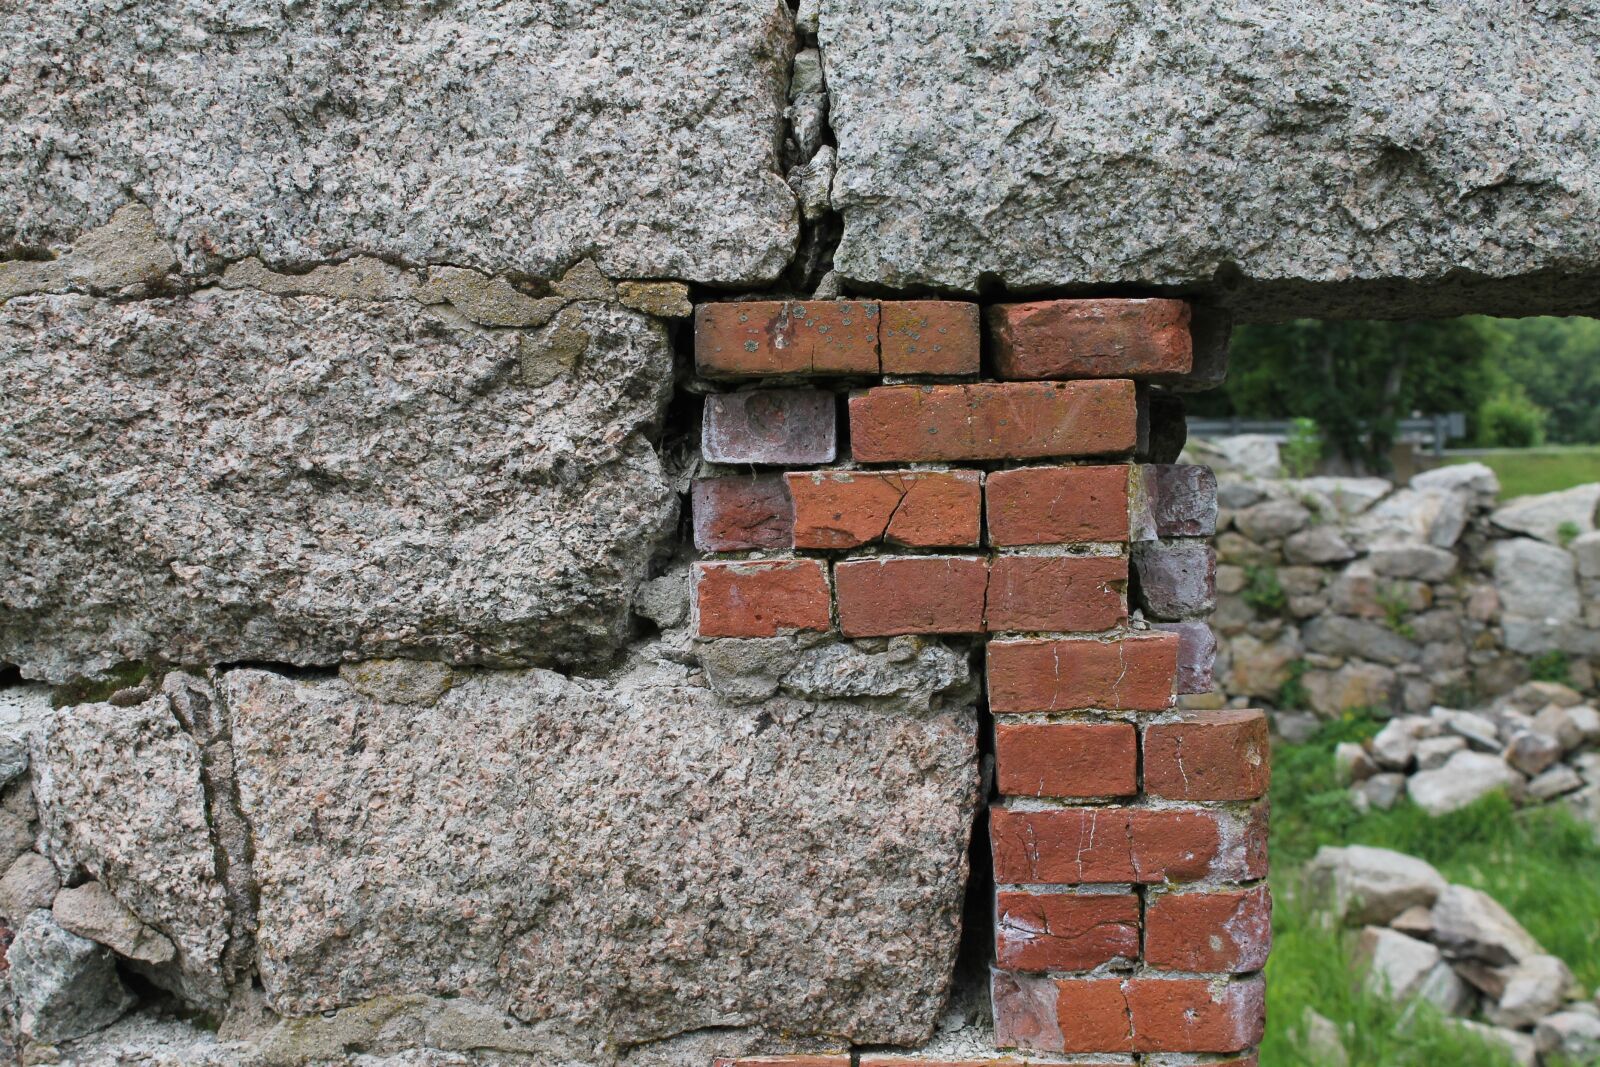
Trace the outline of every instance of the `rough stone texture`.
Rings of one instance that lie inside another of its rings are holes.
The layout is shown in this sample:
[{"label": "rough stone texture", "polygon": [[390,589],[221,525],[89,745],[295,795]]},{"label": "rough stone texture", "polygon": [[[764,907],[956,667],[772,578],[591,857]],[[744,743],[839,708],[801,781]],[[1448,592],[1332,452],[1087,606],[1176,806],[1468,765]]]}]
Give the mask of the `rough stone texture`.
[{"label": "rough stone texture", "polygon": [[1563,961],[1551,955],[1536,955],[1525,960],[1507,972],[1506,987],[1497,1004],[1486,1011],[1490,1021],[1496,1025],[1513,1028],[1530,1028],[1543,1017],[1556,1011],[1566,999],[1567,991],[1574,981],[1572,973]]},{"label": "rough stone texture", "polygon": [[776,159],[793,37],[790,12],[771,0],[645,3],[600,7],[557,0],[473,1],[399,9],[373,0],[290,9],[266,0],[243,0],[224,9],[189,0],[161,10],[60,1],[7,10],[0,28],[0,247],[60,245],[106,220],[131,197],[151,207],[159,231],[177,245],[186,271],[256,254],[270,262],[306,265],[343,251],[549,277],[589,254],[613,277],[667,277],[732,284],[770,280],[785,266],[796,241],[797,211]]},{"label": "rough stone texture", "polygon": [[27,851],[18,856],[9,866],[0,880],[0,914],[16,922],[33,910],[50,907],[60,887],[60,878],[50,861],[37,852]]},{"label": "rough stone texture", "polygon": [[697,1028],[757,1025],[871,1041],[915,1041],[927,1036],[940,1009],[955,948],[976,779],[973,716],[966,708],[908,717],[859,704],[807,704],[784,698],[737,710],[690,683],[687,668],[664,664],[601,683],[571,680],[543,671],[463,674],[432,709],[375,703],[336,680],[305,682],[258,670],[229,671],[221,685],[232,713],[243,810],[255,829],[263,983],[273,1008],[297,1016],[387,995],[455,994],[538,1025],[547,1051],[646,1041]]},{"label": "rough stone texture", "polygon": [[1466,751],[1457,753],[1438,769],[1420,772],[1407,780],[1407,791],[1413,801],[1431,815],[1438,816],[1457,810],[1496,790],[1520,790],[1524,784],[1524,778],[1501,757],[1484,753]]},{"label": "rough stone texture", "polygon": [[1307,868],[1307,884],[1327,900],[1334,914],[1350,925],[1387,923],[1409,908],[1417,906],[1431,907],[1447,886],[1443,877],[1425,861],[1390,850],[1357,845],[1342,848],[1322,847]]},{"label": "rough stone texture", "polygon": [[1521,963],[1546,953],[1527,931],[1523,929],[1503,906],[1483,892],[1466,886],[1452,885],[1442,890],[1433,906],[1434,940],[1449,955],[1455,958],[1476,959],[1493,966]]},{"label": "rough stone texture", "polygon": [[17,1022],[22,1032],[34,1040],[47,1043],[79,1037],[112,1023],[135,1003],[118,978],[111,953],[100,945],[60,928],[47,911],[34,911],[21,921],[7,955],[11,988],[16,998]]},{"label": "rough stone texture", "polygon": [[0,542],[0,656],[53,681],[156,655],[179,663],[250,659],[317,664],[398,654],[472,662],[593,664],[610,656],[626,634],[627,603],[674,508],[656,456],[642,435],[665,407],[672,360],[664,329],[638,314],[593,303],[569,305],[588,329],[587,352],[577,370],[537,389],[518,382],[519,335],[454,326],[410,302],[354,303],[236,291],[118,305],[71,297],[19,297],[0,311],[0,522],[15,533]]},{"label": "rough stone texture", "polygon": [[0,785],[7,784],[28,768],[30,739],[37,726],[52,714],[49,688],[43,685],[24,684],[0,688]]},{"label": "rough stone texture", "polygon": [[[125,708],[108,703],[81,704],[61,709],[39,734],[34,747],[34,785],[45,851],[64,874],[94,878],[139,920],[169,939],[178,951],[174,970],[157,977],[194,1003],[213,1008],[227,1000],[221,960],[230,936],[225,887],[208,825],[199,745],[179,724],[169,691],[163,690],[137,706]],[[168,679],[175,684],[186,676],[174,675]]]},{"label": "rough stone texture", "polygon": [[1296,316],[1576,312],[1600,309],[1593,280],[1600,273],[1599,40],[1592,0],[1559,0],[1530,9],[1511,0],[1422,12],[1402,0],[1304,5],[1275,0],[1061,6],[1046,0],[979,6],[952,0],[824,0],[819,27],[839,152],[832,199],[846,226],[835,267],[849,279],[866,283],[974,290],[992,280],[1016,290],[1145,282],[1213,296],[1249,321]]},{"label": "rough stone texture", "polygon": [[1562,545],[1578,536],[1596,532],[1596,515],[1600,508],[1600,483],[1591,483],[1556,492],[1518,498],[1495,510],[1490,520],[1502,529],[1536,538],[1552,545]]},{"label": "rough stone texture", "polygon": [[1368,991],[1401,1002],[1409,1000],[1418,993],[1424,981],[1441,960],[1439,950],[1428,943],[1382,927],[1370,926],[1363,929],[1355,953],[1355,961],[1366,970],[1366,987]]},{"label": "rough stone texture", "polygon": [[120,956],[139,962],[158,965],[169,962],[175,957],[175,949],[169,939],[143,923],[124,906],[99,882],[88,882],[81,886],[64,890],[56,896],[52,909],[55,920],[62,928],[106,946]]}]

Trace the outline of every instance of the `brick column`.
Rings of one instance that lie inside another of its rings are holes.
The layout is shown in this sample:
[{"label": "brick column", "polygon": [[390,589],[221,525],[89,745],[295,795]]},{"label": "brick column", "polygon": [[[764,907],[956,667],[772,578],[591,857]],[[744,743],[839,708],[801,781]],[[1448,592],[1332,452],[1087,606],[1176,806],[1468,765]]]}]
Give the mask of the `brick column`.
[{"label": "brick column", "polygon": [[[695,622],[702,637],[767,637],[790,631],[830,631],[851,638],[930,633],[986,640],[987,697],[994,724],[997,790],[989,818],[996,890],[995,1033],[997,1047],[1053,1053],[1247,1055],[1263,1026],[1262,968],[1271,937],[1265,849],[1266,723],[1259,711],[1181,713],[1177,694],[1209,691],[1214,639],[1204,620],[1214,601],[1215,480],[1207,469],[1134,459],[1173,450],[1172,398],[1150,388],[1180,382],[1196,368],[1188,304],[1171,300],[1061,300],[989,308],[990,360],[1000,380],[982,380],[977,306],[942,301],[703,304],[696,316],[696,359],[701,376],[729,381],[731,391],[707,397],[702,445],[708,461],[770,470],[695,483]],[[848,454],[841,454],[840,410],[847,418]]]}]

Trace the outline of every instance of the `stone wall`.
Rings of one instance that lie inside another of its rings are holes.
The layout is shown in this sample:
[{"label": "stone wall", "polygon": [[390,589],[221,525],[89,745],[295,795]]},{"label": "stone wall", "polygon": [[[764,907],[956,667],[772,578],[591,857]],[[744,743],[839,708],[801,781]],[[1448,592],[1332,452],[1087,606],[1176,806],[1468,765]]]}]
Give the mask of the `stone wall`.
[{"label": "stone wall", "polygon": [[[1211,561],[1204,522],[1134,537],[1150,481],[1131,492],[1127,541],[1063,520],[1096,498],[1091,486],[1009,515],[1049,550],[992,544],[1005,467],[1164,467],[1183,439],[1180,393],[1220,382],[1231,317],[1594,310],[1600,266],[1593,99],[1599,47],[1590,0],[1491,5],[1469,17],[1405,3],[961,6],[940,0],[759,0],[119,3],[46,0],[0,10],[0,828],[6,1022],[19,1056],[34,1063],[706,1065],[712,1058],[815,1053],[825,1062],[992,1061],[993,869],[984,833],[996,744],[980,655],[995,589],[1018,594],[996,646],[1112,632],[1185,655],[1158,688],[1203,688]],[[1146,955],[1093,980],[1079,969],[1005,970],[1033,1020],[1084,1020],[1102,1062],[1166,1067],[1250,1043],[1260,944],[1188,970],[1238,975],[1216,999],[1172,977],[1222,911],[1260,918],[1259,866],[1214,872],[1164,895],[1131,845],[1095,876],[1060,877],[1050,907],[1139,906]],[[1172,803],[1206,817],[1147,845],[1203,852],[1215,817],[1220,851],[1248,853],[1250,799],[1092,792],[1103,741],[1126,763],[1131,729],[1152,768],[1173,733],[1214,738],[1215,782],[1259,793],[1247,721],[1052,701],[1024,756],[1053,774],[1058,798],[1006,799],[1000,811],[1124,831]],[[793,555],[809,605],[762,637],[697,637],[690,573],[767,574]],[[828,405],[858,386],[880,416],[844,430],[826,460],[738,454],[784,408],[756,394],[791,387],[802,363]],[[731,363],[695,365],[689,315],[753,300],[783,302],[828,325],[795,349],[729,328]],[[880,559],[885,536],[919,573],[934,553],[981,559],[960,634],[881,633],[886,620],[942,616],[955,601]],[[989,450],[905,461],[893,449],[932,427]],[[825,504],[773,493],[807,484],[864,496],[842,532]],[[1046,301],[973,333],[973,308],[1106,295],[1171,301]],[[976,498],[990,529],[924,547],[928,525],[971,522]],[[1035,574],[1067,560],[1094,571],[1052,598]],[[768,472],[751,506],[702,481]],[[1088,446],[1111,393],[1121,436]],[[1016,1045],[1068,1045],[1068,1033],[1012,1031]],[[1533,612],[1518,641],[1564,639]],[[789,498],[792,531],[763,510]],[[960,326],[967,348],[927,337]]]},{"label": "stone wall", "polygon": [[1252,476],[1230,468],[1229,454],[1263,474],[1271,473],[1273,450],[1268,442],[1226,440],[1191,444],[1191,455],[1212,457],[1222,466],[1218,547],[1218,691],[1223,697],[1331,716],[1359,707],[1424,714],[1436,705],[1471,708],[1510,692],[1533,675],[1593,692],[1600,650],[1600,534],[1596,528],[1600,484],[1500,503],[1494,472],[1477,463],[1436,468],[1398,486],[1380,478],[1317,477],[1298,479]]}]

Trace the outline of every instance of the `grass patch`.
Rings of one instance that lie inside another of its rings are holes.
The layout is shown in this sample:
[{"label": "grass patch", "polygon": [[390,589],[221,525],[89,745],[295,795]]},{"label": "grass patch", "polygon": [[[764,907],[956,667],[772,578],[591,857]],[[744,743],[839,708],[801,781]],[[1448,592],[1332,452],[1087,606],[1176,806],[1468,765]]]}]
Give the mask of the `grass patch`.
[{"label": "grass patch", "polygon": [[1479,450],[1472,454],[1448,457],[1446,463],[1481,462],[1493,469],[1501,482],[1501,499],[1556,491],[1587,483],[1600,481],[1600,446],[1565,446],[1523,449]]},{"label": "grass patch", "polygon": [[1280,747],[1274,754],[1272,816],[1276,942],[1269,967],[1269,1033],[1263,1048],[1262,1064],[1313,1065],[1297,1049],[1292,1035],[1308,1006],[1338,1023],[1354,1023],[1347,1041],[1351,1064],[1417,1065],[1445,1063],[1484,1067],[1504,1062],[1419,1009],[1409,1017],[1404,1034],[1397,1031],[1404,1010],[1357,991],[1348,966],[1346,935],[1324,929],[1293,899],[1301,865],[1323,845],[1363,844],[1392,849],[1429,860],[1450,881],[1482,889],[1504,904],[1544,947],[1567,962],[1580,982],[1592,991],[1600,980],[1600,892],[1600,847],[1594,831],[1559,804],[1517,811],[1503,795],[1492,795],[1457,813],[1434,819],[1404,799],[1393,811],[1358,814],[1336,780],[1332,754],[1335,743],[1371,737],[1382,723],[1357,715],[1329,723],[1306,745]]}]

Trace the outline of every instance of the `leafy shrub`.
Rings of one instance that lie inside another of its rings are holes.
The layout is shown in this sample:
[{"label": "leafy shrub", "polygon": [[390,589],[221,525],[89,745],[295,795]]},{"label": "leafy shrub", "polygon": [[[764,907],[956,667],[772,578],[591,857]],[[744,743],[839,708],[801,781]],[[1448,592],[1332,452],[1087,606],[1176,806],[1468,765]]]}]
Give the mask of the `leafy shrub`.
[{"label": "leafy shrub", "polygon": [[1292,420],[1287,440],[1280,450],[1280,457],[1287,474],[1292,478],[1304,478],[1310,476],[1315,470],[1322,457],[1323,443],[1318,423],[1310,418],[1300,417]]},{"label": "leafy shrub", "polygon": [[1552,650],[1535,657],[1529,662],[1530,676],[1534,681],[1568,684],[1570,677],[1570,661],[1567,653],[1557,650]]},{"label": "leafy shrub", "polygon": [[1268,617],[1282,615],[1288,608],[1288,597],[1281,585],[1275,568],[1268,565],[1246,565],[1246,584],[1241,594],[1242,600],[1259,615]]},{"label": "leafy shrub", "polygon": [[1507,385],[1484,401],[1478,410],[1478,436],[1480,444],[1490,447],[1524,448],[1543,444],[1546,412],[1532,401],[1520,386]]}]

